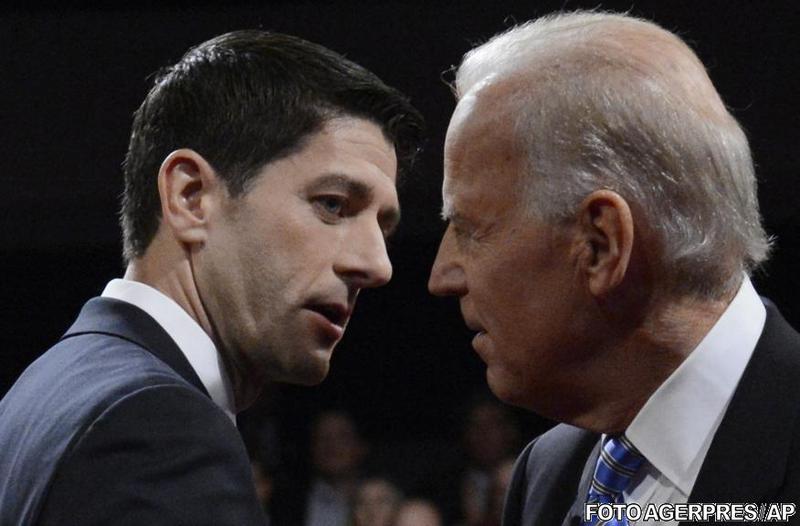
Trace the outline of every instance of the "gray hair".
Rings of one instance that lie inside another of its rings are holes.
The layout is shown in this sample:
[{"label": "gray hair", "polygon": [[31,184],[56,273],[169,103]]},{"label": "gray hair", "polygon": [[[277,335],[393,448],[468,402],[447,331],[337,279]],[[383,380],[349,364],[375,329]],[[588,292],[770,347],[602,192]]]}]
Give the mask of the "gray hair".
[{"label": "gray hair", "polygon": [[651,232],[658,244],[662,269],[671,289],[702,297],[718,297],[735,287],[743,271],[749,273],[768,257],[770,242],[762,228],[758,209],[755,174],[747,139],[741,127],[726,109],[698,58],[680,38],[652,23],[624,15],[581,11],[548,16],[510,29],[467,53],[456,73],[455,89],[458,99],[480,85],[506,83],[512,87],[501,103],[513,126],[514,145],[524,154],[526,166],[521,178],[523,203],[530,215],[554,222],[568,220],[588,193],[598,189],[614,190],[628,202],[636,216],[645,219],[636,226]]}]

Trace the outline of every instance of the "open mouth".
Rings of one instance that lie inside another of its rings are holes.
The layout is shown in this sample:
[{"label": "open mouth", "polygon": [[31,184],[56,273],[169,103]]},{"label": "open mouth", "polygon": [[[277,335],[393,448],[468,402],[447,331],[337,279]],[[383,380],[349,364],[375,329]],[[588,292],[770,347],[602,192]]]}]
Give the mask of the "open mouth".
[{"label": "open mouth", "polygon": [[485,329],[475,321],[465,318],[465,324],[468,330],[472,332],[480,334],[485,333]]},{"label": "open mouth", "polygon": [[347,309],[341,305],[335,304],[313,304],[308,306],[309,309],[322,315],[326,318],[333,324],[339,327],[344,327],[346,324],[349,317],[349,314]]}]

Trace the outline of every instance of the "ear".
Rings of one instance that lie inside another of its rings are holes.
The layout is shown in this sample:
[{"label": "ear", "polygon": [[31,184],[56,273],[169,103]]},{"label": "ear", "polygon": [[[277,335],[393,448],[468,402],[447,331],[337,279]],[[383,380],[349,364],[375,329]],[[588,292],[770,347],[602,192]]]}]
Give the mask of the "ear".
[{"label": "ear", "polygon": [[579,208],[578,224],[586,244],[584,254],[583,269],[587,278],[590,292],[597,297],[605,296],[623,281],[630,262],[634,239],[634,228],[631,210],[626,201],[618,194],[609,190],[597,190],[586,197]]},{"label": "ear", "polygon": [[201,155],[190,149],[179,149],[169,154],[162,163],[158,176],[158,188],[161,201],[162,221],[167,229],[172,232],[175,239],[184,244],[201,244],[206,241],[208,217],[213,208],[221,184],[213,168]]}]

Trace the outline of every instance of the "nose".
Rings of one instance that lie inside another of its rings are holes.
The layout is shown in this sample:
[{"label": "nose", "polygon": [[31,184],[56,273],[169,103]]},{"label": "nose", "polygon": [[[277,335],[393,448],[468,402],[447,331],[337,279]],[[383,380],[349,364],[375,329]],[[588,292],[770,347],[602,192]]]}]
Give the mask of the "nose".
[{"label": "nose", "polygon": [[392,276],[392,265],[388,255],[385,239],[379,226],[376,225],[359,230],[343,245],[337,265],[333,269],[352,286],[358,289],[380,287],[389,282]]},{"label": "nose", "polygon": [[451,225],[448,225],[441,242],[431,272],[428,284],[428,288],[431,294],[438,296],[464,296],[467,291],[465,275],[462,267],[458,262],[456,256],[456,247]]}]

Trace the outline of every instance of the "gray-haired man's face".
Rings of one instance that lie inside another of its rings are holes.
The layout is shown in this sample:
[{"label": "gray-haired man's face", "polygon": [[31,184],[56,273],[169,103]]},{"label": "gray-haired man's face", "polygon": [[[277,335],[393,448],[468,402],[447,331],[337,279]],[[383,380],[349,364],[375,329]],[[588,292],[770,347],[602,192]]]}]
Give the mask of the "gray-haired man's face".
[{"label": "gray-haired man's face", "polygon": [[460,101],[448,129],[445,150],[445,169],[443,190],[444,216],[449,222],[431,273],[429,288],[434,295],[457,295],[467,327],[476,332],[472,346],[487,365],[487,377],[490,387],[501,399],[547,414],[551,399],[571,386],[571,372],[589,358],[574,314],[583,295],[573,272],[574,264],[569,230],[532,219],[519,207],[518,177],[522,169],[521,156],[513,149],[508,118],[489,101],[494,97],[484,89],[469,93]]}]

